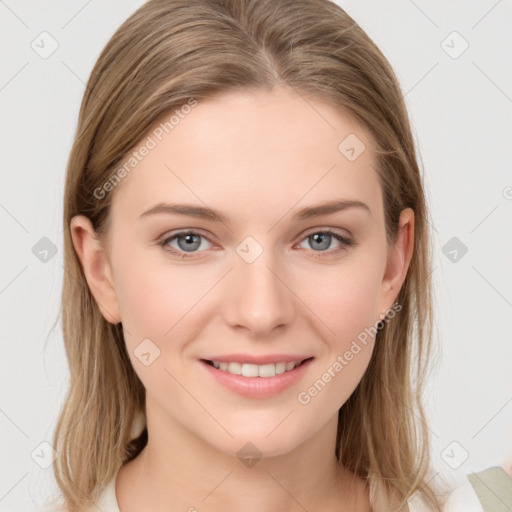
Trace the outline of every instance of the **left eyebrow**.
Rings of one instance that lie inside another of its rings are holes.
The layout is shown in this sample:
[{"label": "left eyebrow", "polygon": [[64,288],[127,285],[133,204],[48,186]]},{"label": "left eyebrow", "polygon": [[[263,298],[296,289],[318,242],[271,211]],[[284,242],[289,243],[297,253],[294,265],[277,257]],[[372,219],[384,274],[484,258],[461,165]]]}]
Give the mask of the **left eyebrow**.
[{"label": "left eyebrow", "polygon": [[[160,202],[140,215],[141,218],[147,216],[155,214],[174,214],[190,216],[207,220],[229,224],[229,220],[225,215],[218,211],[210,208],[206,208],[198,205],[169,203]],[[335,200],[304,208],[293,214],[292,221],[301,221],[316,217],[335,213],[353,208],[358,208],[369,213],[371,216],[371,211],[368,205],[358,200]]]},{"label": "left eyebrow", "polygon": [[369,213],[371,216],[371,210],[368,205],[358,200],[336,200],[323,203],[313,206],[306,207],[296,212],[292,218],[294,221],[298,221],[339,212],[352,208],[358,208]]},{"label": "left eyebrow", "polygon": [[221,222],[227,225],[228,221],[226,216],[215,210],[199,206],[186,204],[178,204],[158,203],[158,204],[146,211],[140,215],[141,218],[150,215],[163,213],[170,214],[186,215],[212,221]]}]

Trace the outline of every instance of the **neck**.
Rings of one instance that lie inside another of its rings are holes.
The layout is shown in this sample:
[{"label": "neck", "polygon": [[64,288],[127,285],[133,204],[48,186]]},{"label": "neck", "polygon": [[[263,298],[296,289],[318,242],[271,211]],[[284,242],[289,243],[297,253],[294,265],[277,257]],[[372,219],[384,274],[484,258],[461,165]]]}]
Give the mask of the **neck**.
[{"label": "neck", "polygon": [[260,512],[280,510],[368,510],[362,496],[366,494],[359,481],[339,464],[334,455],[337,424],[337,415],[305,442],[286,453],[269,457],[259,455],[244,441],[240,441],[241,454],[229,454],[204,441],[148,402],[147,409],[148,443],[142,452],[132,461],[121,468],[117,479],[116,492],[120,509],[127,512],[138,510],[167,511],[172,510],[199,511],[205,509],[212,512],[231,510],[243,510],[247,512]]}]

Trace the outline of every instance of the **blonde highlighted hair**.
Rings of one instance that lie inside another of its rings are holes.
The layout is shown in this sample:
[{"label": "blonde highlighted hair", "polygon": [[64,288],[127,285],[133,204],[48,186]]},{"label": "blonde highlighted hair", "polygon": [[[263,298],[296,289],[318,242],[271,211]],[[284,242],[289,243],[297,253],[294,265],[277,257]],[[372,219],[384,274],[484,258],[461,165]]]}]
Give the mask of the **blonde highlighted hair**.
[{"label": "blonde highlighted hair", "polygon": [[[370,38],[344,10],[328,0],[151,0],[140,7],[114,34],[98,58],[86,87],[67,168],[64,204],[64,276],[61,310],[63,335],[70,372],[69,390],[55,430],[54,445],[60,455],[53,467],[66,510],[74,512],[85,510],[124,463],[138,456],[148,439],[144,425],[145,391],[130,362],[124,343],[122,324],[113,325],[105,320],[89,289],[68,229],[73,215],[88,216],[101,240],[105,238],[114,190],[99,199],[93,192],[104,186],[129,152],[138,144],[158,119],[195,97],[198,102],[229,91],[267,91],[280,84],[293,88],[301,96],[326,102],[354,118],[369,130],[377,146],[377,171],[383,195],[387,240],[393,244],[401,211],[409,207],[415,211],[414,252],[403,287],[396,299],[403,309],[378,332],[373,355],[361,382],[339,412],[336,454],[340,463],[369,482],[371,504],[374,512],[406,511],[408,498],[418,492],[433,510],[440,511],[440,493],[434,484],[430,466],[430,440],[421,396],[434,351],[431,282],[431,241],[428,210],[406,107],[400,87],[390,64]],[[141,429],[133,430],[137,419],[142,418]]]}]

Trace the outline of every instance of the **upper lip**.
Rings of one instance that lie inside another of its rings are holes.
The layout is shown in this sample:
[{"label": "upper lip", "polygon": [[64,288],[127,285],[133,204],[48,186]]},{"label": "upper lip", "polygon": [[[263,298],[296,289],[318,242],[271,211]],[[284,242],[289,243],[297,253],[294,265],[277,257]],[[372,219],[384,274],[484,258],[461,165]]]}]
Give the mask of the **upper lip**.
[{"label": "upper lip", "polygon": [[232,362],[254,364],[259,365],[272,364],[293,362],[300,363],[307,359],[313,358],[312,356],[308,356],[292,354],[269,354],[265,355],[243,354],[228,354],[226,355],[222,355],[203,358],[201,359],[208,361],[225,362],[230,363]]}]

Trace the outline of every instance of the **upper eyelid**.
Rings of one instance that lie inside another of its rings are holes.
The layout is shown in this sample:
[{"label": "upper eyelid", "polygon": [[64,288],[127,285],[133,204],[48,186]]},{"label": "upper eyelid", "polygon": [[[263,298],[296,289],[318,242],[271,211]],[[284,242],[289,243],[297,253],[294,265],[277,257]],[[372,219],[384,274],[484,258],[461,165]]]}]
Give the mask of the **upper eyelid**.
[{"label": "upper eyelid", "polygon": [[[201,229],[197,228],[184,228],[184,229],[174,232],[168,235],[165,235],[159,239],[161,243],[169,242],[171,239],[174,240],[180,236],[184,236],[188,234],[195,234],[199,235],[207,240],[211,243],[214,243],[209,236],[204,233]],[[340,228],[320,227],[321,228],[312,228],[301,235],[300,242],[313,234],[319,233],[332,232],[350,240],[353,242],[353,238],[352,234],[348,231]],[[342,232],[344,230],[346,234]]]},{"label": "upper eyelid", "polygon": [[[170,234],[165,234],[159,239],[164,240],[182,235],[191,234],[198,234],[207,239],[211,241],[210,237],[203,231],[199,228],[182,228],[184,229],[173,232],[170,232]],[[352,238],[351,232],[347,230],[342,228],[325,227],[313,228],[306,230],[306,232],[302,234],[302,238],[319,232],[326,232],[331,231],[338,234],[342,234],[344,236]],[[345,231],[346,235],[343,233]]]},{"label": "upper eyelid", "polygon": [[349,231],[345,229],[341,228],[321,227],[322,228],[312,228],[311,230],[307,230],[302,236],[305,237],[315,233],[322,232],[332,232],[348,238],[352,238],[352,233]]},{"label": "upper eyelid", "polygon": [[159,238],[159,240],[163,242],[168,240],[177,238],[180,236],[184,236],[188,234],[194,234],[199,235],[204,238],[208,240],[209,242],[214,243],[213,242],[210,237],[203,232],[199,229],[186,229],[175,232],[170,233],[172,234],[166,234]]}]

